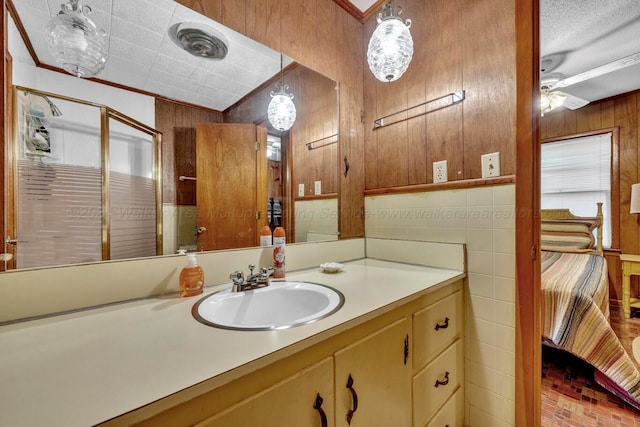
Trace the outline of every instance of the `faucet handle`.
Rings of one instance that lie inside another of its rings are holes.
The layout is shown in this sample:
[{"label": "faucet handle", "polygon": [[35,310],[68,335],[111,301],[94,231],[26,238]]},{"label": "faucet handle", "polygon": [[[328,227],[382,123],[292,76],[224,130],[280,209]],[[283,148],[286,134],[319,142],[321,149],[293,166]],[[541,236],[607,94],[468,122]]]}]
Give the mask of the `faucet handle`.
[{"label": "faucet handle", "polygon": [[268,278],[273,274],[274,270],[274,268],[272,267],[262,267],[260,271],[263,278]]},{"label": "faucet handle", "polygon": [[230,274],[230,279],[235,283],[243,283],[244,281],[244,275],[242,271],[236,271]]}]

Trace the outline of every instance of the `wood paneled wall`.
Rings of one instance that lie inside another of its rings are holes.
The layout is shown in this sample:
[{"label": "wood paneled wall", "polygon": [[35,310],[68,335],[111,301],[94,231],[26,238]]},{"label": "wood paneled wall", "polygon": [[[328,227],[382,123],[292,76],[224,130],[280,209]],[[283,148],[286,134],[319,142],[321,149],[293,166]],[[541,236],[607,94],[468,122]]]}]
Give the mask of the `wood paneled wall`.
[{"label": "wood paneled wall", "polygon": [[631,185],[640,181],[640,165],[638,164],[640,148],[640,90],[592,103],[577,110],[560,110],[549,113],[542,117],[540,130],[541,140],[618,127],[619,167],[619,182],[612,182],[612,186],[618,186],[620,195],[618,218],[612,218],[613,232],[619,222],[620,244],[611,251],[604,251],[608,262],[610,281],[610,299],[615,300],[622,300],[621,267],[619,259],[619,252],[627,254],[640,254],[640,221],[637,215],[629,214]]},{"label": "wood paneled wall", "polygon": [[156,98],[156,129],[163,133],[162,142],[163,199],[163,204],[190,205],[196,205],[195,191],[197,182],[191,180],[179,181],[181,175],[192,177],[196,177],[195,132],[196,124],[209,122],[218,123],[222,122],[222,112],[190,106],[164,99]]},{"label": "wood paneled wall", "polygon": [[[8,112],[9,114],[8,101],[10,82],[10,59],[7,44],[3,42],[2,66],[0,69],[0,73],[2,88],[2,98],[0,99],[2,110],[0,117],[0,166],[4,171],[5,161],[5,153],[7,148],[6,125],[9,121]],[[5,197],[0,197],[0,237],[4,240],[7,235],[5,231]],[[6,5],[4,1],[2,3],[2,18],[0,21],[0,33],[3,37],[3,40],[7,40],[6,15]],[[5,181],[3,178],[0,182],[0,194],[5,195],[7,194],[5,187]],[[0,262],[0,271],[4,271],[5,262]],[[0,253],[4,253],[6,249],[4,242]]]},{"label": "wood paneled wall", "polygon": [[[513,175],[515,171],[515,49],[514,3],[497,0],[405,0],[403,4],[403,17],[412,19],[411,31],[414,41],[414,55],[408,71],[397,81],[389,83],[378,82],[368,70],[364,75],[365,131],[366,151],[366,189],[373,189],[429,183],[433,181],[432,162],[448,160],[448,181],[481,178],[481,155],[498,151],[501,155],[501,175]],[[373,131],[373,124],[375,119],[459,90],[466,90],[466,99],[461,103]],[[376,25],[375,18],[366,21],[363,41],[365,46]]]},{"label": "wood paneled wall", "polygon": [[[290,132],[289,144],[293,163],[292,185],[293,193],[296,197],[299,183],[305,184],[305,196],[314,195],[314,181],[322,181],[322,194],[338,192],[338,144],[336,144],[338,128],[338,95],[336,91],[336,82],[304,67],[296,67],[284,74],[284,82],[289,85],[289,92],[294,94],[294,102],[296,106],[296,120]],[[269,93],[277,88],[273,85],[269,85],[224,113],[224,123],[253,123],[266,121],[266,111],[271,98]],[[317,148],[309,150],[306,144],[314,141]]]},{"label": "wood paneled wall", "polygon": [[[241,33],[292,58],[298,62],[340,83],[339,134],[338,158],[343,159],[345,155],[353,161],[356,171],[365,167],[361,160],[364,156],[363,117],[363,99],[361,95],[363,88],[363,31],[362,24],[332,0],[177,0],[182,4],[208,16]],[[351,173],[346,177],[341,173],[338,183],[340,206],[349,206],[353,213],[340,215],[339,230],[341,238],[364,236],[364,196],[364,173]]]}]

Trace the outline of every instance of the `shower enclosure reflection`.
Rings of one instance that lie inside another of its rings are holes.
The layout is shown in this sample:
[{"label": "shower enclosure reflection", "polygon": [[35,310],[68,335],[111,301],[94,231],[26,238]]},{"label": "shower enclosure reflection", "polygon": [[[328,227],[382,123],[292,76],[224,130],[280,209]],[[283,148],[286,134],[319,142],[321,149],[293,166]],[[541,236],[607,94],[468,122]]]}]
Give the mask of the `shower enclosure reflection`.
[{"label": "shower enclosure reflection", "polygon": [[9,190],[15,213],[9,216],[9,229],[14,237],[15,251],[14,268],[25,268],[157,255],[162,253],[159,158],[160,133],[105,106],[24,88],[16,88],[16,127],[12,150],[15,166]]}]

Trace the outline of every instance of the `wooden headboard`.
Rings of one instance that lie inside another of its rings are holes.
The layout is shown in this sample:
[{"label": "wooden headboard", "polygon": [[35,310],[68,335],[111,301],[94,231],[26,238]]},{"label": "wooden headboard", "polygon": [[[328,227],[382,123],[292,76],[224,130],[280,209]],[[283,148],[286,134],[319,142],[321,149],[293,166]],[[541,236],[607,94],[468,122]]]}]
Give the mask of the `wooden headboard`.
[{"label": "wooden headboard", "polygon": [[596,248],[601,254],[603,249],[602,244],[603,236],[602,229],[603,219],[602,208],[603,202],[597,202],[597,213],[595,217],[582,217],[572,214],[569,209],[541,209],[541,220],[556,220],[564,222],[589,222],[595,224],[596,232]]}]

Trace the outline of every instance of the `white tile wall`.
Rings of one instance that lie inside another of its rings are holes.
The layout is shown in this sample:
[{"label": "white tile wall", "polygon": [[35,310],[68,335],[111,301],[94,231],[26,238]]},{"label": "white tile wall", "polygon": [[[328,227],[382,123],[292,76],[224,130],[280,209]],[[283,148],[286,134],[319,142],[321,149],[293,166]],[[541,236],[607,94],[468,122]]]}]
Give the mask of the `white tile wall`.
[{"label": "white tile wall", "polygon": [[475,427],[491,426],[495,427],[514,426],[515,422],[515,185],[499,185],[460,190],[448,190],[421,193],[365,197],[365,232],[367,237],[407,239],[467,244],[467,278],[465,282],[466,323],[465,344],[465,425]]}]

